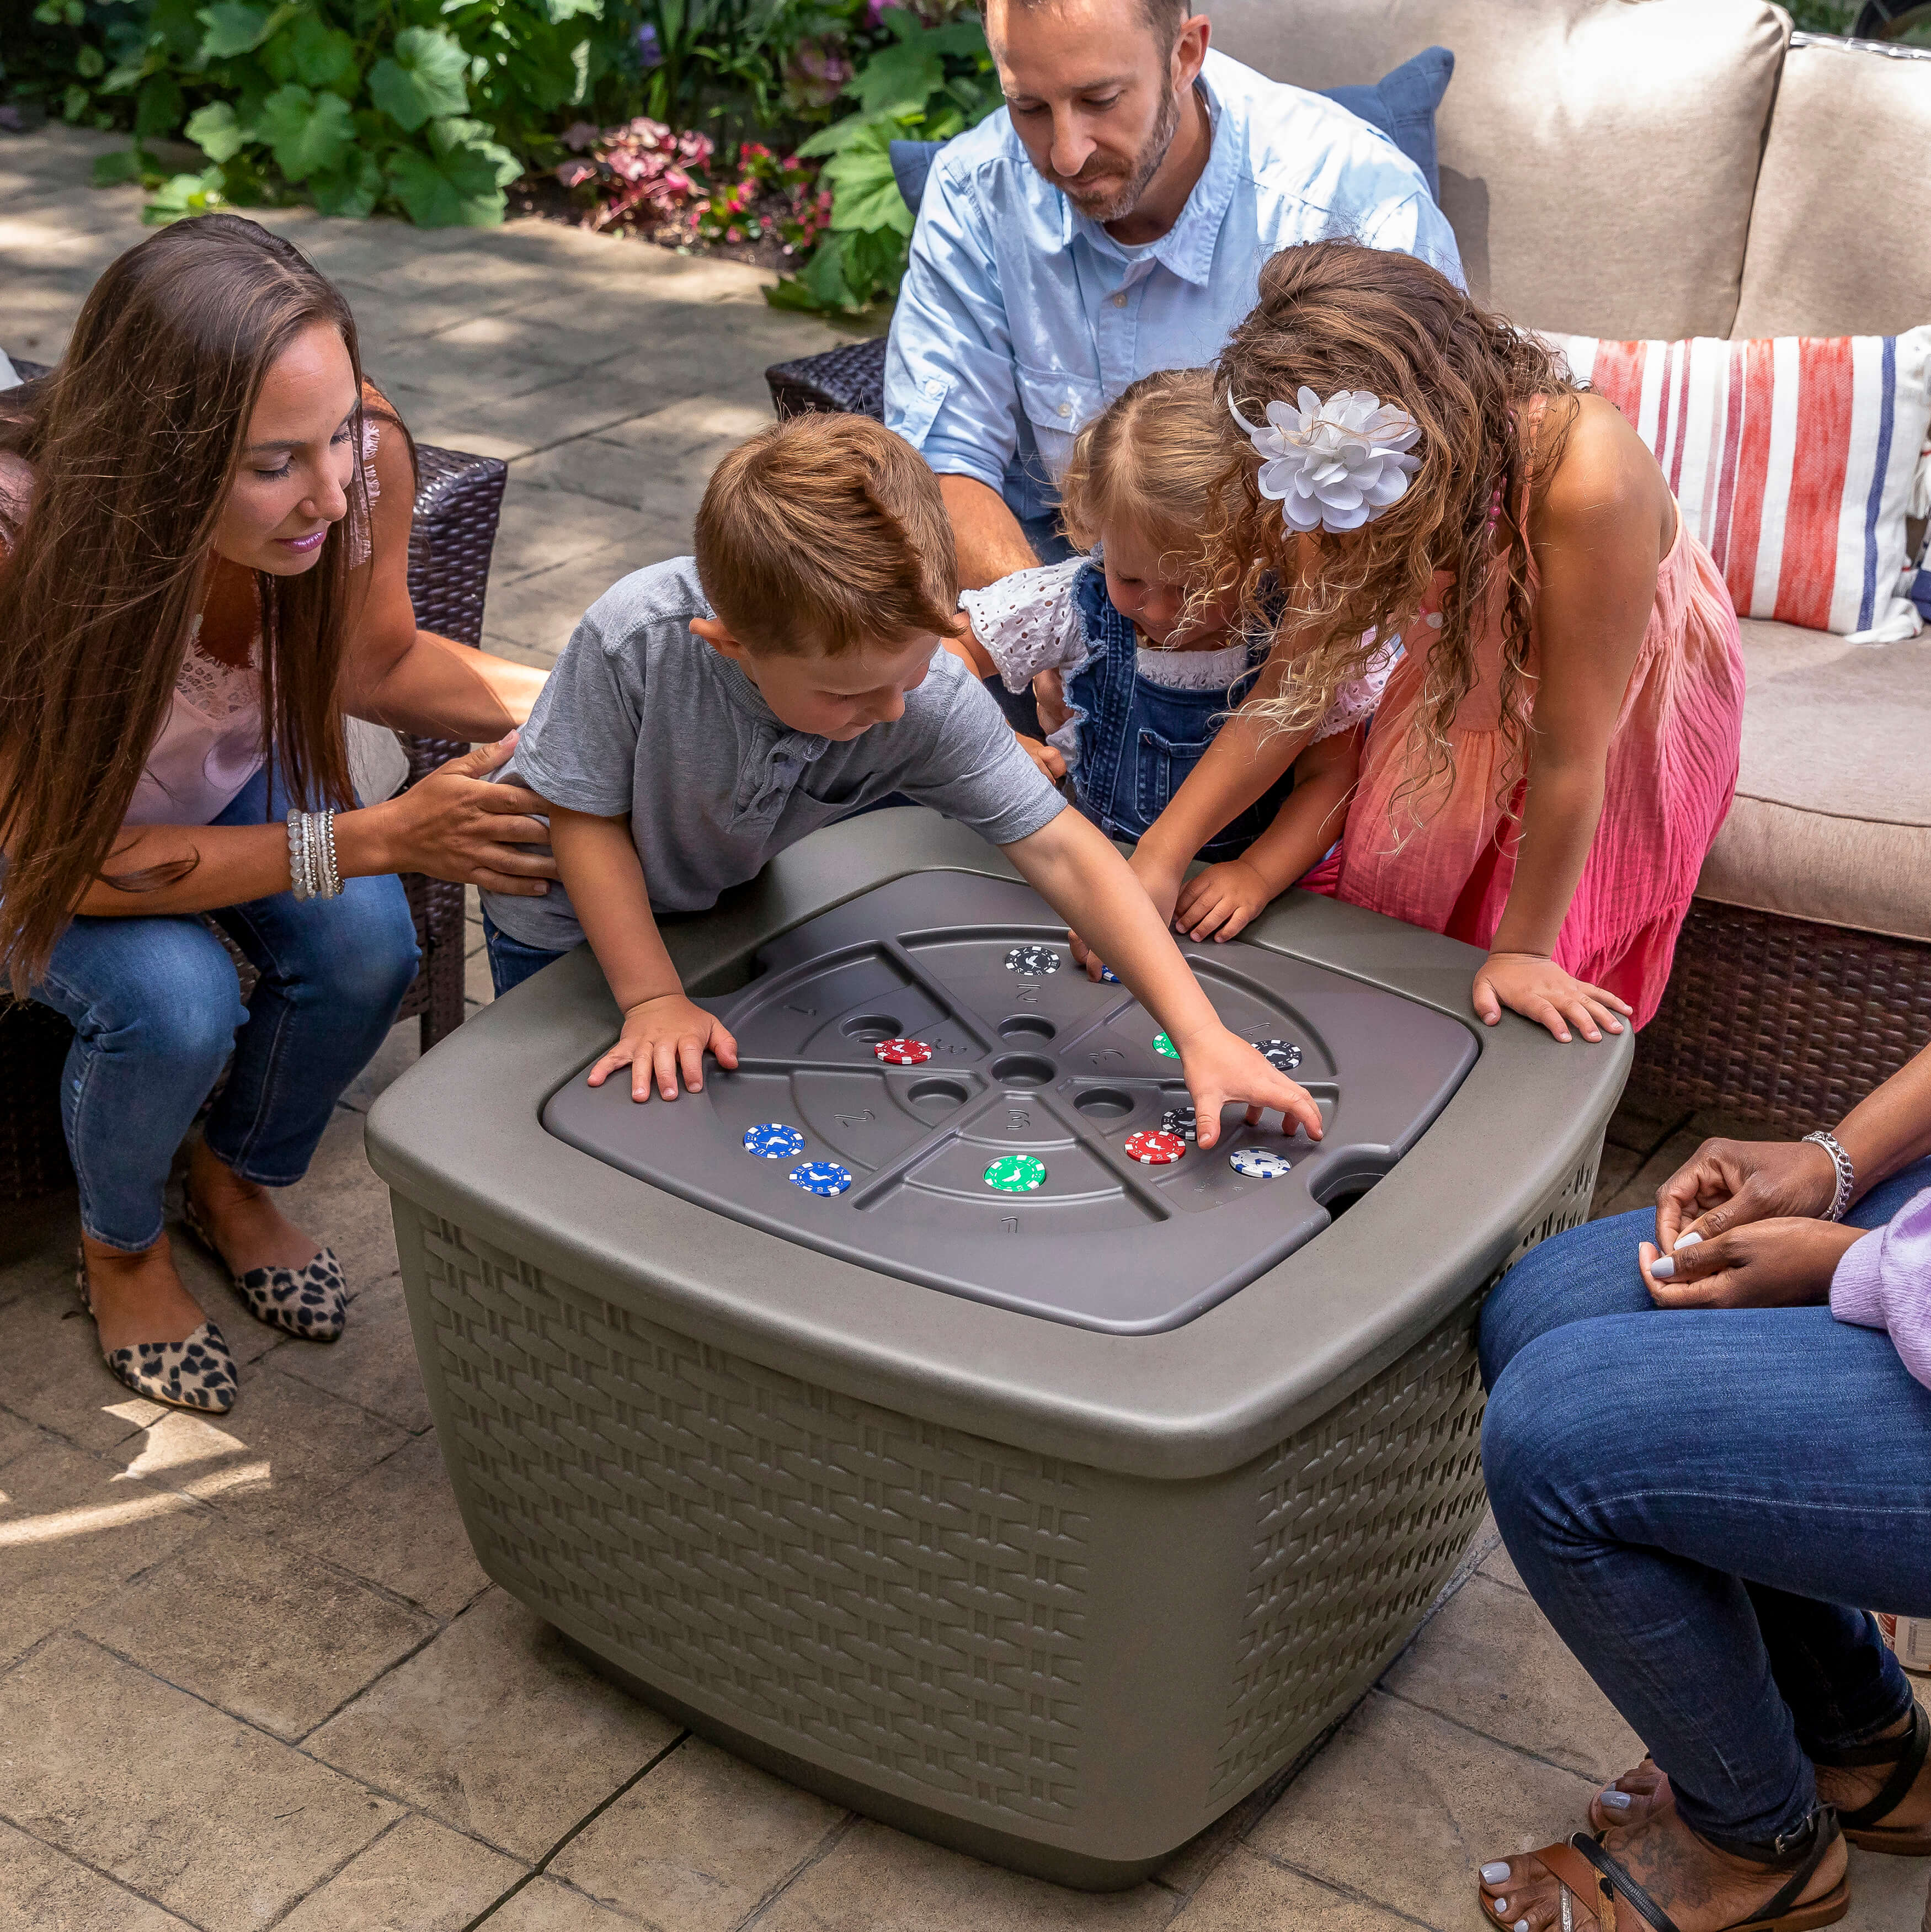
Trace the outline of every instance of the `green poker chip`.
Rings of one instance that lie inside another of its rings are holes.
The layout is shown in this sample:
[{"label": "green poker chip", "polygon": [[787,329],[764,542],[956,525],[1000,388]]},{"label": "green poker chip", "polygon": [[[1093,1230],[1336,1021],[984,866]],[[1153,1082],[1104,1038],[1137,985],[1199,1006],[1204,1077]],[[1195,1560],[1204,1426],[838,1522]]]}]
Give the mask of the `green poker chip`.
[{"label": "green poker chip", "polygon": [[1180,1057],[1177,1050],[1165,1032],[1160,1032],[1154,1036],[1152,1044],[1156,1052],[1163,1056],[1177,1059]]},{"label": "green poker chip", "polygon": [[1006,1192],[1030,1192],[1038,1190],[1048,1176],[1045,1162],[1031,1156],[1011,1154],[996,1159],[985,1168],[984,1178],[987,1185],[995,1190]]}]

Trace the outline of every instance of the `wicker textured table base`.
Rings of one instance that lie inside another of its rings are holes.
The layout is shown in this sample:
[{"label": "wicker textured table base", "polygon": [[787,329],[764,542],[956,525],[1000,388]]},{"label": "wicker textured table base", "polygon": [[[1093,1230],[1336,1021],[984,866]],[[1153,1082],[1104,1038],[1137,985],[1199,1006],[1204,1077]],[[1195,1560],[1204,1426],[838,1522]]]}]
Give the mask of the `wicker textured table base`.
[{"label": "wicker textured table base", "polygon": [[1664,1003],[1639,1039],[1633,1090],[1656,1107],[1719,1111],[1789,1136],[1832,1124],[1931,1040],[1931,946],[1697,899],[1683,928]]}]

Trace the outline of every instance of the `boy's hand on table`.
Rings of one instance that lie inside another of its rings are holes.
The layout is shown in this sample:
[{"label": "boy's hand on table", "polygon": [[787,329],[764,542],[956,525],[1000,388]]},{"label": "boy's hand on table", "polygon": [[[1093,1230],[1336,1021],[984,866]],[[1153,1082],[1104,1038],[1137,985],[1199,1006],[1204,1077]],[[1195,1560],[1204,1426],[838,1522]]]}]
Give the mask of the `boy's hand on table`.
[{"label": "boy's hand on table", "polygon": [[1234,938],[1271,903],[1275,895],[1272,886],[1253,865],[1240,860],[1213,864],[1182,886],[1177,902],[1174,922],[1196,942],[1211,937],[1222,943]]},{"label": "boy's hand on table", "polygon": [[1284,1132],[1292,1132],[1291,1122],[1298,1122],[1312,1140],[1320,1141],[1324,1132],[1318,1106],[1306,1090],[1274,1067],[1252,1046],[1217,1024],[1177,1042],[1183,1074],[1195,1104],[1198,1145],[1203,1150],[1212,1148],[1219,1139],[1221,1110],[1227,1102],[1246,1103],[1247,1124],[1258,1125],[1266,1108],[1281,1111]]},{"label": "boy's hand on table", "polygon": [[1473,1004],[1479,1018],[1487,1025],[1498,1024],[1504,1006],[1546,1028],[1558,1042],[1569,1042],[1572,1025],[1592,1043],[1600,1042],[1603,1031],[1620,1034],[1633,1010],[1614,993],[1575,978],[1544,955],[1493,951],[1475,975],[1472,991]]},{"label": "boy's hand on table", "polygon": [[679,1072],[688,1090],[694,1093],[703,1089],[702,1055],[708,1048],[721,1067],[730,1071],[738,1065],[736,1040],[717,1018],[680,992],[647,998],[626,1010],[620,1039],[590,1069],[587,1084],[600,1087],[611,1072],[626,1065],[631,1066],[632,1100],[642,1102],[651,1099],[652,1079],[666,1101],[678,1098]]}]

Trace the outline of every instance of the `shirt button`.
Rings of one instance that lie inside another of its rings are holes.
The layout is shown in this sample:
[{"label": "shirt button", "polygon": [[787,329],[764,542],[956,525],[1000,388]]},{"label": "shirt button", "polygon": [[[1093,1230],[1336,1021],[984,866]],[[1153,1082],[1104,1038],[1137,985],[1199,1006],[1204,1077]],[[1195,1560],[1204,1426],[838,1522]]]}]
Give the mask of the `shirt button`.
[{"label": "shirt button", "polygon": [[1057,413],[1062,418],[1069,417],[1072,412],[1071,404],[1063,401],[1057,406]]},{"label": "shirt button", "polygon": [[1112,305],[1117,308],[1123,308],[1126,304],[1128,298],[1126,292],[1123,290],[1114,294],[1110,298]]},{"label": "shirt button", "polygon": [[941,393],[942,386],[937,380],[928,380],[924,386],[925,392],[928,397],[937,397]]}]

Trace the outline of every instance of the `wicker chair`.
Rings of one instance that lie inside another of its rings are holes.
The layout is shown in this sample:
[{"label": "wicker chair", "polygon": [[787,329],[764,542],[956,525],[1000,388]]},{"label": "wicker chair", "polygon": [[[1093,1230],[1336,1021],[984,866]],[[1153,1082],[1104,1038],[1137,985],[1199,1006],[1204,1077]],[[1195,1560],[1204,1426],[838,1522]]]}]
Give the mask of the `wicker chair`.
[{"label": "wicker chair", "polygon": [[[410,547],[408,583],[420,626],[472,646],[480,646],[486,585],[507,473],[502,460],[418,444],[419,482]],[[61,1188],[72,1179],[59,1109],[59,1075],[72,1031],[64,1018],[43,1006],[17,1004],[0,994],[0,1204],[32,1200]],[[461,886],[418,874],[402,875],[424,960],[398,1016],[418,1018],[424,1052],[461,1022],[464,1009],[464,891]],[[468,746],[462,742],[413,736],[406,740],[411,784]],[[44,373],[44,366],[14,359],[14,368],[28,380]]]},{"label": "wicker chair", "polygon": [[764,372],[775,413],[781,421],[811,412],[863,415],[883,420],[883,379],[887,344],[884,338],[847,344],[822,353],[769,366]]}]

